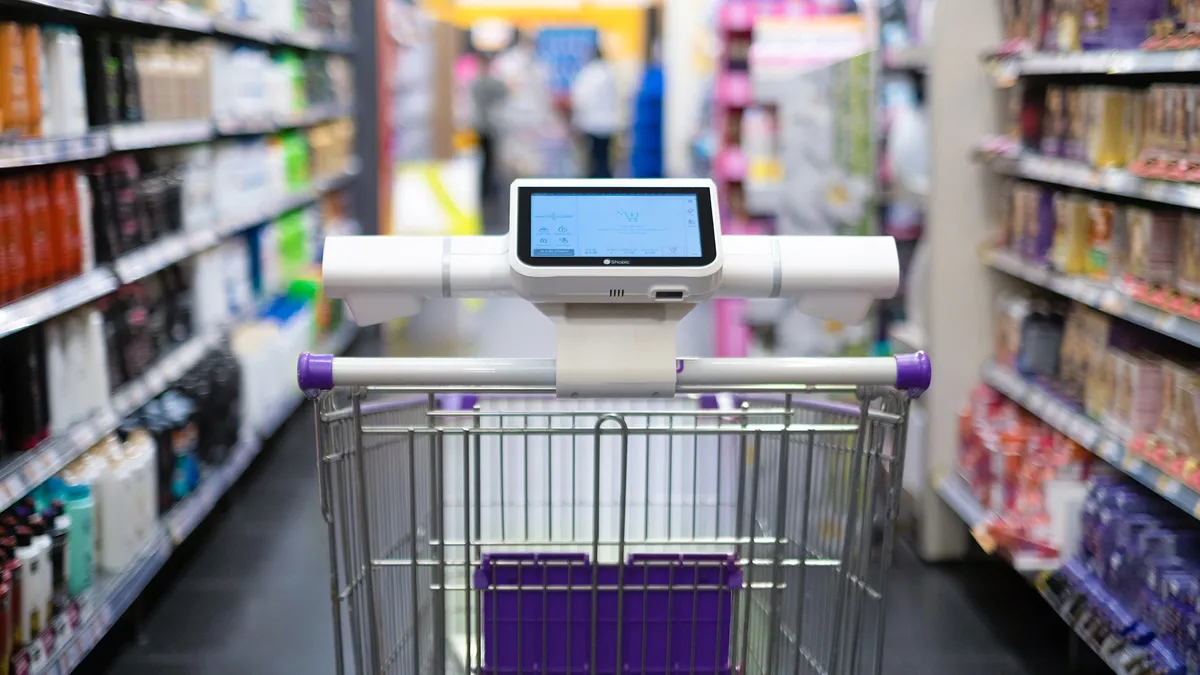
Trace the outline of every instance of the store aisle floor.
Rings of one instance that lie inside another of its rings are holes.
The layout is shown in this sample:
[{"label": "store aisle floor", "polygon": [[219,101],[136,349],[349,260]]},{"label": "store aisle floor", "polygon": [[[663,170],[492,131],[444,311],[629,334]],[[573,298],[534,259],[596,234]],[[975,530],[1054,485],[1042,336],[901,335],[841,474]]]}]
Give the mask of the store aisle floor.
[{"label": "store aisle floor", "polygon": [[[154,605],[144,614],[142,638],[127,645],[107,671],[117,675],[282,674],[315,675],[333,672],[331,620],[328,598],[326,533],[318,509],[312,420],[307,407],[291,419],[243,481]],[[1017,575],[997,562],[928,567],[900,546],[891,580],[884,672],[888,675],[934,675],[977,672],[992,675],[1058,675],[1066,671],[1067,629]]]}]

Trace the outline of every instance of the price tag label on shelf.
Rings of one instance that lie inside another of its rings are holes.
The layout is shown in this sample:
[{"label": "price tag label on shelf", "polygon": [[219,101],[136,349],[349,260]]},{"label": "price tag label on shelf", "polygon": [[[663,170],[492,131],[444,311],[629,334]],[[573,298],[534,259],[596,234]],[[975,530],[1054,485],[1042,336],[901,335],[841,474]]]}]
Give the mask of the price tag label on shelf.
[{"label": "price tag label on shelf", "polygon": [[1100,309],[1110,314],[1119,315],[1123,314],[1128,303],[1124,295],[1115,289],[1108,289],[1102,294],[1100,304]]},{"label": "price tag label on shelf", "polygon": [[1162,473],[1156,481],[1156,489],[1160,494],[1169,498],[1173,498],[1179,495],[1181,491],[1181,487],[1178,481]]},{"label": "price tag label on shelf", "polygon": [[98,434],[93,422],[83,422],[73,427],[70,433],[70,443],[73,448],[78,449],[86,449],[92,445]]},{"label": "price tag label on shelf", "polygon": [[[1109,63],[1108,70],[1108,74],[1120,74],[1134,72],[1138,67],[1138,60],[1141,55],[1118,52],[1114,52]],[[1099,67],[1094,70],[1100,70]]]},{"label": "price tag label on shelf", "polygon": [[1134,192],[1134,196],[1139,196],[1150,200],[1159,201],[1167,200],[1169,194],[1169,188],[1167,184],[1160,181],[1146,180],[1141,182],[1140,188],[1130,192]]},{"label": "price tag label on shelf", "polygon": [[18,474],[14,474],[0,483],[0,499],[6,505],[10,504],[23,495],[25,486],[22,477]]},{"label": "price tag label on shelf", "polygon": [[1191,49],[1178,52],[1175,56],[1173,64],[1174,68],[1178,71],[1194,71],[1200,69],[1200,50]]},{"label": "price tag label on shelf", "polygon": [[188,238],[189,246],[196,251],[201,251],[206,249],[217,243],[218,239],[218,234],[214,229],[205,227],[189,233]]},{"label": "price tag label on shelf", "polygon": [[1040,417],[1046,418],[1047,397],[1040,390],[1034,389],[1029,393],[1027,405],[1034,413]]},{"label": "price tag label on shelf", "polygon": [[29,673],[40,673],[47,667],[49,660],[49,654],[40,639],[36,639],[25,646],[24,653],[27,659]]},{"label": "price tag label on shelf", "polygon": [[31,457],[23,469],[23,473],[28,485],[38,485],[51,476],[58,459],[58,452],[51,446]]},{"label": "price tag label on shelf", "polygon": [[1069,411],[1063,406],[1048,399],[1045,408],[1045,413],[1048,420],[1056,429],[1065,434],[1069,434],[1069,424],[1071,416]]},{"label": "price tag label on shelf", "polygon": [[1122,462],[1123,468],[1127,471],[1135,474],[1140,473],[1144,466],[1144,462],[1139,458],[1131,454],[1126,454]]},{"label": "price tag label on shelf", "polygon": [[1159,330],[1168,333],[1175,331],[1179,323],[1178,317],[1172,314],[1165,312],[1158,312],[1154,320],[1154,326]]},{"label": "price tag label on shelf", "polygon": [[107,408],[100,413],[95,419],[95,438],[97,439],[112,430],[115,429],[119,421],[118,416],[112,408]]}]

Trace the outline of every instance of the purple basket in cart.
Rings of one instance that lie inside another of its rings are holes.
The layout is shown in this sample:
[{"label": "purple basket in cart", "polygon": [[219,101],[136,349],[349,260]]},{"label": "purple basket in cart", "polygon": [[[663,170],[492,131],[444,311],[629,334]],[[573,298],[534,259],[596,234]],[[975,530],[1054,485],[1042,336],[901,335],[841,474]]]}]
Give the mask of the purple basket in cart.
[{"label": "purple basket in cart", "polygon": [[[474,575],[474,587],[483,591],[483,674],[540,673],[567,675],[592,672],[593,574],[596,580],[595,675],[633,672],[660,675],[680,673],[731,675],[730,644],[733,591],[742,585],[743,574],[731,554],[632,554],[626,564],[592,564],[587,554],[559,553],[498,553],[485,555]],[[621,668],[617,667],[619,634]]]}]

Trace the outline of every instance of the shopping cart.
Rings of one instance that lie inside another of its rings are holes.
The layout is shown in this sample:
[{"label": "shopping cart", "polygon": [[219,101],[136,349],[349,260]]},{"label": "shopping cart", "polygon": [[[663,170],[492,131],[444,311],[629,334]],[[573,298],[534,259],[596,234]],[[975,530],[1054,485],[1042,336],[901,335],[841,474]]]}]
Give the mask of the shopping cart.
[{"label": "shopping cart", "polygon": [[337,672],[506,675],[848,674],[881,672],[885,587],[900,491],[909,400],[929,385],[929,360],[922,354],[892,358],[680,360],[674,399],[556,399],[553,360],[360,359],[302,355],[299,383],[316,397],[322,513],[328,524]]}]

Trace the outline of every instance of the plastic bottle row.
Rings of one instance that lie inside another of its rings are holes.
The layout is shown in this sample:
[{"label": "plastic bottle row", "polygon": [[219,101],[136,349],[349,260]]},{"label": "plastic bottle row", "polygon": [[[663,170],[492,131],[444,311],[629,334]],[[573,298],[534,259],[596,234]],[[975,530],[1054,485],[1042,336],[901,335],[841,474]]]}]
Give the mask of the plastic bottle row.
[{"label": "plastic bottle row", "polygon": [[291,212],[200,254],[189,264],[172,266],[121,288],[93,304],[0,339],[0,360],[9,365],[8,376],[0,379],[0,459],[33,449],[49,436],[61,433],[109,408],[113,391],[149,372],[165,355],[197,334],[211,334],[242,320],[300,281],[311,283],[314,273],[310,262],[316,258],[327,227],[338,227],[348,219],[344,195],[336,194],[309,208]]},{"label": "plastic bottle row", "polygon": [[199,230],[226,223],[237,224],[272,215],[268,210],[288,196],[306,189],[314,176],[329,176],[348,169],[351,161],[352,124],[335,123],[276,137],[225,141],[216,145],[113,156],[80,168],[37,169],[0,178],[0,250],[5,264],[0,266],[0,305],[14,301],[118,258],[167,236],[186,230]]},{"label": "plastic bottle row", "polygon": [[263,48],[233,45],[217,40],[172,41],[65,27],[0,22],[0,132],[21,137],[66,137],[84,135],[89,127],[128,122],[210,119],[286,119],[311,106],[350,105],[353,97],[351,68],[346,57],[282,50],[272,53]]},{"label": "plastic bottle row", "polygon": [[31,645],[59,613],[67,611],[75,598],[92,586],[96,571],[113,575],[127,568],[155,533],[161,516],[194,491],[201,482],[202,466],[222,464],[238,439],[241,379],[239,363],[227,351],[215,350],[158,397],[122,421],[117,433],[108,436],[0,517],[0,643],[4,665],[23,658],[22,645]]},{"label": "plastic bottle row", "polygon": [[[285,33],[300,30],[310,30],[325,34],[346,35],[350,33],[350,0],[220,0],[209,4],[212,12],[216,17],[244,23],[252,23],[268,30]],[[164,5],[174,4],[166,1]]]}]

